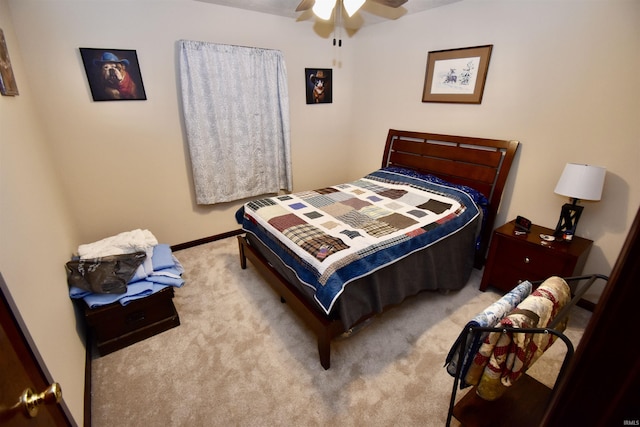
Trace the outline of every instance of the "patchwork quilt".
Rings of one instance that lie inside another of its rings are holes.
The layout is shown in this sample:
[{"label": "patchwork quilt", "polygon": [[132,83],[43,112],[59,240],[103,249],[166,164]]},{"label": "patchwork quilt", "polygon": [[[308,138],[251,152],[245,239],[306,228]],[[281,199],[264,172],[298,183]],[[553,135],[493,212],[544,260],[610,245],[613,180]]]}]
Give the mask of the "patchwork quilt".
[{"label": "patchwork quilt", "polygon": [[[510,330],[503,332],[491,332],[485,339],[474,358],[466,377],[466,382],[473,385],[478,384],[477,395],[483,399],[491,401],[497,399],[503,395],[507,388],[525,373],[533,364],[556,340],[556,336],[552,334],[538,333],[518,333]],[[552,276],[546,280],[502,320],[498,323],[497,328],[507,327],[512,328],[546,328],[559,312],[571,299],[570,289],[566,282],[560,277]],[[555,329],[561,333],[566,327],[566,318]]]},{"label": "patchwork quilt", "polygon": [[[532,288],[532,284],[528,281],[524,281],[517,286],[498,300],[486,308],[465,325],[463,332],[474,327],[485,327],[493,328],[508,315],[526,298],[531,294]],[[460,383],[460,390],[471,385],[466,382],[466,377],[470,367],[482,343],[489,334],[488,332],[477,332],[466,334],[466,339],[463,343],[463,333],[461,333],[449,352],[446,359],[446,365],[448,373],[452,376],[456,375],[458,364],[461,364]]]},{"label": "patchwork quilt", "polygon": [[353,182],[314,190],[251,201],[243,206],[242,227],[246,232],[254,234],[290,268],[302,283],[313,289],[315,299],[327,314],[349,282],[391,264],[433,244],[472,224],[481,212],[475,201],[476,197],[463,188],[448,185],[438,180],[389,168],[379,170]]}]

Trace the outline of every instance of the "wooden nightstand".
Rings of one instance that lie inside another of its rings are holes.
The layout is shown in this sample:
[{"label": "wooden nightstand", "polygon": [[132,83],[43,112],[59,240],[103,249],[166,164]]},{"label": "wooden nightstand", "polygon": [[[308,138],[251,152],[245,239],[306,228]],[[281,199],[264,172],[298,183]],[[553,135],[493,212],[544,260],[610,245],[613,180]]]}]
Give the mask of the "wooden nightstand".
[{"label": "wooden nightstand", "polygon": [[545,279],[551,276],[569,277],[581,274],[593,241],[575,235],[571,242],[559,241],[547,242],[540,239],[540,234],[553,235],[554,230],[533,224],[528,234],[514,235],[515,221],[511,221],[495,230],[491,242],[480,288],[481,292],[491,286],[506,292],[514,288],[518,283],[524,280],[536,281]]}]

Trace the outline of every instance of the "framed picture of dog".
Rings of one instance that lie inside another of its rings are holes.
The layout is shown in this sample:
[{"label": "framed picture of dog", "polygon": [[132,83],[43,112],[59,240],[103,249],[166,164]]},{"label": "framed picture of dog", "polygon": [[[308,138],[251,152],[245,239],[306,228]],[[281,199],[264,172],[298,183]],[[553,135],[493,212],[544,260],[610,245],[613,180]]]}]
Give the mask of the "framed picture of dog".
[{"label": "framed picture of dog", "polygon": [[11,64],[9,55],[3,31],[0,28],[0,93],[5,96],[15,96],[19,94],[15,78]]},{"label": "framed picture of dog", "polygon": [[147,100],[136,52],[135,50],[113,49],[79,48],[85,69],[92,96],[95,101]]},{"label": "framed picture of dog", "polygon": [[313,104],[332,103],[332,69],[305,68],[306,96],[306,104]]}]

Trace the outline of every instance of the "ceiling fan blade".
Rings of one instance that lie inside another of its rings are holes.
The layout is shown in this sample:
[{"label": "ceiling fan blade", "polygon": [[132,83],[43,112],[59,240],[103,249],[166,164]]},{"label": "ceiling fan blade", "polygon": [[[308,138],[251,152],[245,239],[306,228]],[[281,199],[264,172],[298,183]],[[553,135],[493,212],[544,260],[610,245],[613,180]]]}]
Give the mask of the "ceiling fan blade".
[{"label": "ceiling fan blade", "polygon": [[302,0],[295,10],[296,12],[305,11],[312,8],[315,2],[315,0]]},{"label": "ceiling fan blade", "polygon": [[397,8],[401,6],[407,2],[409,0],[371,0],[373,1],[380,4],[393,8]]}]

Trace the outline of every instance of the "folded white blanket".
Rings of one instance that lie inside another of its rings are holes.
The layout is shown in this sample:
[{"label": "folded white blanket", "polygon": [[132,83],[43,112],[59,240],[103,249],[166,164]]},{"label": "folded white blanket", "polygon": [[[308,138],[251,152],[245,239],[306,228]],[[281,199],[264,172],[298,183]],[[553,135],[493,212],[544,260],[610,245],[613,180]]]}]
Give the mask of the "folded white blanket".
[{"label": "folded white blanket", "polygon": [[138,252],[147,252],[147,258],[151,260],[152,248],[159,243],[155,236],[148,230],[137,229],[128,232],[124,232],[89,244],[83,244],[78,247],[78,254],[81,259],[99,258],[105,256],[123,254]]}]

